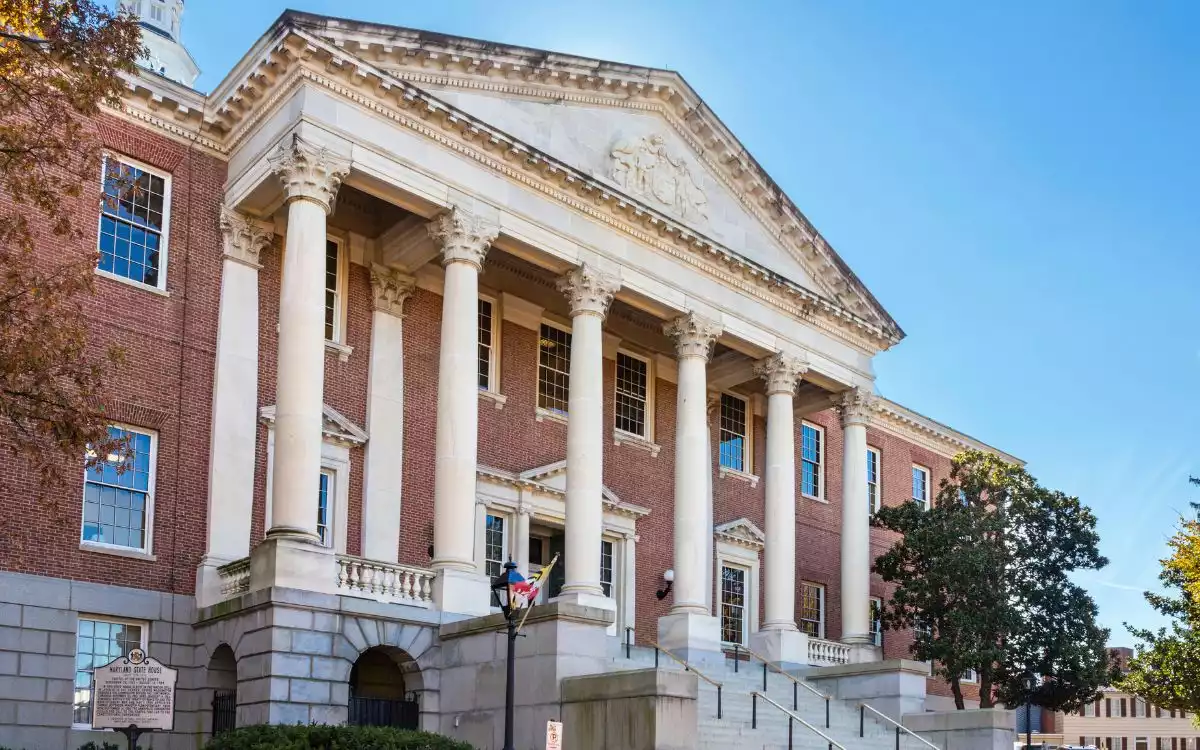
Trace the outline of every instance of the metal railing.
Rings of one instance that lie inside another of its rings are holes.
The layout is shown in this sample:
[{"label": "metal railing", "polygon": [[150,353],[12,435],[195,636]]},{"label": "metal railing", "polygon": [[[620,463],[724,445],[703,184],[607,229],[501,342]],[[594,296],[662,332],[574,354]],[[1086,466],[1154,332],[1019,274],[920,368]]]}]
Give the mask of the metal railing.
[{"label": "metal railing", "polygon": [[768,670],[772,670],[788,679],[792,684],[793,704],[792,711],[798,710],[798,688],[802,687],[825,702],[825,728],[830,728],[830,706],[831,696],[825,694],[810,685],[806,682],[790,674],[749,648],[735,644],[734,648],[735,652],[734,660],[736,673],[738,661],[739,650],[745,650],[751,658],[756,659],[763,664],[763,692],[768,691]]},{"label": "metal railing", "polygon": [[756,691],[752,691],[752,729],[757,729],[757,703],[758,699],[764,700],[785,713],[788,717],[788,749],[792,750],[794,741],[793,724],[795,721],[828,742],[828,750],[846,750],[846,748],[810,723],[796,715],[793,711],[786,708],[768,696]]},{"label": "metal railing", "polygon": [[877,716],[887,722],[895,726],[895,746],[896,750],[900,750],[901,734],[902,732],[916,739],[933,750],[940,750],[937,746],[916,734],[903,725],[884,714],[878,710],[864,703],[859,703],[860,715],[860,738],[865,736],[865,715],[866,711],[870,711]]},{"label": "metal railing", "polygon": [[702,673],[686,661],[661,646],[655,641],[652,640],[648,642],[655,648],[655,668],[659,669],[659,653],[663,653],[684,667],[684,671],[689,671],[715,687],[717,692],[717,719],[722,719],[722,683]]}]

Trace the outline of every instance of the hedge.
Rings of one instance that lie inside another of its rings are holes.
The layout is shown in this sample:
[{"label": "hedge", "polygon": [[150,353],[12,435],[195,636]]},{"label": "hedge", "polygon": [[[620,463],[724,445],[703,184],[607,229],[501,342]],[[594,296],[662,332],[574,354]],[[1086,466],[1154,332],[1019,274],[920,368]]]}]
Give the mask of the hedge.
[{"label": "hedge", "polygon": [[206,750],[473,750],[471,745],[433,733],[384,727],[314,724],[310,725],[258,725],[234,729],[216,736],[205,746]]}]

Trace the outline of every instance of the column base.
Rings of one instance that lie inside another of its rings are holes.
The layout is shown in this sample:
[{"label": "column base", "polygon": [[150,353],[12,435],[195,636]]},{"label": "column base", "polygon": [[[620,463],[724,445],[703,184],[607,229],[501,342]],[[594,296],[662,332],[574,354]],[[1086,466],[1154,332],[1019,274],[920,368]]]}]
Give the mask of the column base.
[{"label": "column base", "polygon": [[219,602],[224,598],[221,591],[222,583],[217,569],[231,561],[207,555],[202,558],[196,572],[196,606],[200,608],[210,606]]},{"label": "column base", "polygon": [[682,612],[666,615],[658,619],[658,644],[678,657],[702,669],[723,666],[725,659],[720,638],[720,618],[701,613]]},{"label": "column base", "polygon": [[563,591],[550,602],[562,602],[615,612],[617,604],[614,600],[597,593],[581,591]]},{"label": "column base", "polygon": [[444,612],[474,617],[491,613],[493,604],[489,578],[472,571],[450,568],[437,569],[433,587],[433,599],[437,606]]},{"label": "column base", "polygon": [[869,643],[865,644],[850,644],[850,659],[849,663],[859,664],[883,661],[882,652],[882,648]]},{"label": "column base", "polygon": [[333,551],[300,538],[284,536],[276,536],[267,538],[253,549],[250,555],[250,591],[268,588],[291,588],[332,594],[336,594],[337,570]]},{"label": "column base", "polygon": [[809,647],[809,637],[806,633],[796,630],[770,629],[772,630],[761,630],[751,636],[751,649],[786,672],[799,669],[806,669],[809,665],[808,651]]}]

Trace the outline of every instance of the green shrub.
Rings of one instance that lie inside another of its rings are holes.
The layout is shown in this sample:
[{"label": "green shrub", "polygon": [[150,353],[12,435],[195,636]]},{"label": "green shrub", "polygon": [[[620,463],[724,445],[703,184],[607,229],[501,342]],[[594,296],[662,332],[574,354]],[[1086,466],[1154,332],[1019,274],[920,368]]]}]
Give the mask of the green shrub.
[{"label": "green shrub", "polygon": [[383,727],[374,727],[339,725],[257,725],[232,730],[215,737],[205,746],[205,750],[472,750],[471,745],[432,733]]}]

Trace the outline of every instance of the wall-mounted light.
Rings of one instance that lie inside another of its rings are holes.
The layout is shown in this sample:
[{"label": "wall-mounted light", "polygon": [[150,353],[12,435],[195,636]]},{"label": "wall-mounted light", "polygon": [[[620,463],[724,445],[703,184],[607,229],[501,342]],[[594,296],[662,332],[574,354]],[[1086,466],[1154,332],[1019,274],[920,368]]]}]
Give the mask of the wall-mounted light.
[{"label": "wall-mounted light", "polygon": [[659,600],[665,599],[672,589],[674,578],[674,573],[673,569],[667,569],[662,576],[666,584],[664,588],[656,591],[656,595]]}]

